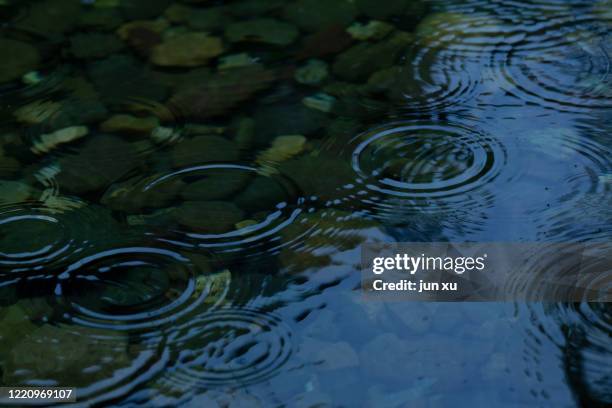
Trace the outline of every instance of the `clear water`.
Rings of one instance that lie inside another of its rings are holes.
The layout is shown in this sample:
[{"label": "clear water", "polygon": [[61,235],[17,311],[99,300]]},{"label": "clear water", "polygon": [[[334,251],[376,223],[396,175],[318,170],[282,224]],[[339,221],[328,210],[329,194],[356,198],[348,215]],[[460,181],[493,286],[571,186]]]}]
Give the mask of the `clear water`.
[{"label": "clear water", "polygon": [[356,406],[401,407],[507,406],[602,407],[612,404],[612,319],[609,304],[440,304],[363,302],[359,293],[359,245],[373,241],[517,241],[584,242],[611,239],[612,2],[605,0],[344,1],[340,0],[130,1],[0,1],[2,20],[0,90],[0,386],[76,386],[80,406]]}]

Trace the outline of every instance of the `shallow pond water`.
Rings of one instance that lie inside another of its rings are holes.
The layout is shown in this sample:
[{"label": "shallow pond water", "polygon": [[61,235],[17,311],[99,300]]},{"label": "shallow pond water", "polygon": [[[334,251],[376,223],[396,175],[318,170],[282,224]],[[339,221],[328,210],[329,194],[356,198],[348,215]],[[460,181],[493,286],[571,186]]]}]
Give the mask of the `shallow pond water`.
[{"label": "shallow pond water", "polygon": [[385,0],[236,0],[232,1],[108,0],[1,0],[0,67],[0,386],[77,386],[78,405],[139,407],[262,406],[355,406],[402,407],[507,406],[603,407],[612,405],[612,310],[608,304],[414,303],[365,303],[360,294],[360,245],[366,242],[474,241],[574,242],[609,241],[612,231],[612,44],[612,3],[608,0]]}]

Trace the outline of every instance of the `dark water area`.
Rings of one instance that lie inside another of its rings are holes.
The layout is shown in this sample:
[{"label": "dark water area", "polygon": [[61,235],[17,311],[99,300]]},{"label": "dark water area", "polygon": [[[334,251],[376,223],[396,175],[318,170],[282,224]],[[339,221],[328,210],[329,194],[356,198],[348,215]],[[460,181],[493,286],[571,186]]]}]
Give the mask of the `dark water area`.
[{"label": "dark water area", "polygon": [[232,1],[106,0],[0,1],[0,386],[77,386],[78,406],[163,407],[351,406],[394,407],[606,407],[612,404],[612,309],[608,303],[383,303],[363,301],[360,289],[360,246],[367,242],[609,242],[612,231],[612,3],[608,0],[447,0],[236,0]]}]

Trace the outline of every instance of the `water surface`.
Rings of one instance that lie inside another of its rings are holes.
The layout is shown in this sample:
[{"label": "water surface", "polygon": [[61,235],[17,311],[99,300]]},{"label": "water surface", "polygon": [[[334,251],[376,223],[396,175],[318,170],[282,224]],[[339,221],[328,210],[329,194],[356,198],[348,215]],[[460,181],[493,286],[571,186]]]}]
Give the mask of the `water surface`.
[{"label": "water surface", "polygon": [[0,1],[2,63],[0,78],[0,386],[74,386],[81,406],[356,406],[403,407],[506,406],[603,407],[612,404],[611,310],[607,304],[440,304],[363,302],[359,293],[359,247],[364,242],[457,241],[591,242],[611,239],[612,4],[608,1],[554,0],[385,0],[236,0],[232,1],[108,0]]}]

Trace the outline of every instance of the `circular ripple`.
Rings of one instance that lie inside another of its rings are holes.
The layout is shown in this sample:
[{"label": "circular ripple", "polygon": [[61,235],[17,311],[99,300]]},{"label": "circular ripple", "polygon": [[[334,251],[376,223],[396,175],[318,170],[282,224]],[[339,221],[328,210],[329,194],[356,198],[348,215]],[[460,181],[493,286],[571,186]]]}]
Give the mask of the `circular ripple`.
[{"label": "circular ripple", "polygon": [[593,108],[607,108],[611,107],[609,25],[610,16],[593,9],[592,2],[581,1],[563,2],[535,2],[523,1],[501,2],[471,1],[454,4],[446,2],[439,8],[444,11],[427,16],[417,27],[417,41],[404,69],[408,78],[415,78],[404,91],[409,102],[417,109],[437,109],[456,104],[463,105],[478,95],[486,95],[501,89],[524,101],[562,110]]},{"label": "circular ripple", "polygon": [[475,10],[485,10],[500,16],[509,15],[525,15],[536,13],[540,15],[553,15],[569,13],[572,9],[576,10],[593,6],[593,0],[466,0],[456,1],[438,0],[434,0],[433,3],[447,9],[469,13]]},{"label": "circular ripple", "polygon": [[563,299],[578,302],[587,302],[612,300],[612,268],[606,258],[610,253],[610,246],[606,244],[598,244],[591,243],[588,247],[580,244],[552,244],[543,248],[540,246],[533,250],[525,263],[520,265],[512,272],[511,279],[503,291],[513,294],[515,298],[530,301],[536,299],[548,302],[554,302]]},{"label": "circular ripple", "polygon": [[557,110],[576,110],[612,107],[612,84],[610,36],[601,34],[596,28],[559,25],[552,30],[536,35],[523,43],[513,47],[508,53],[503,64],[500,64],[501,76],[507,85],[502,85],[510,93],[528,103],[534,103]]},{"label": "circular ripple", "polygon": [[[524,206],[531,202],[524,215],[529,216],[542,239],[549,239],[574,241],[578,240],[582,241],[601,236],[603,239],[610,230],[605,224],[610,218],[610,210],[605,207],[610,202],[609,193],[605,175],[612,173],[612,150],[588,135],[569,128],[549,128],[537,132],[533,132],[521,138],[521,153],[525,160],[529,162],[529,177],[539,180],[540,185],[546,186],[544,191],[529,195],[522,200]],[[520,192],[517,192],[516,200],[520,198]]]},{"label": "circular ripple", "polygon": [[[292,182],[277,174],[269,176],[260,175],[255,167],[233,164],[211,164],[186,168],[148,180],[139,187],[141,193],[151,193],[157,191],[162,191],[178,181],[187,186],[204,181],[211,194],[229,187],[221,184],[220,180],[232,180],[232,184],[238,179],[254,180],[258,178],[264,184],[261,188],[271,188],[282,196],[277,202],[272,202],[269,197],[263,198],[264,204],[247,200],[245,206],[265,207],[250,211],[246,210],[245,219],[250,221],[242,225],[238,225],[232,230],[218,233],[200,232],[198,225],[183,225],[165,230],[161,233],[152,233],[159,241],[185,248],[197,248],[207,250],[214,254],[234,254],[247,257],[260,255],[279,239],[279,233],[294,221],[301,212],[302,198],[296,198],[297,194]],[[182,197],[192,203],[203,202],[197,192],[193,193],[183,190]],[[199,218],[197,212],[189,214],[189,221],[179,217],[179,224],[187,224]],[[180,206],[169,211],[182,211]],[[210,201],[209,194],[205,193],[207,199]],[[239,187],[235,193],[240,194]],[[218,196],[211,199],[220,199]],[[250,189],[260,188],[256,186]]]},{"label": "circular ripple", "polygon": [[191,260],[178,253],[164,249],[148,247],[128,247],[104,251],[82,259],[74,263],[61,274],[56,294],[60,295],[70,309],[65,315],[74,323],[85,326],[107,329],[148,331],[155,335],[160,335],[160,329],[192,311],[199,305],[205,302],[211,307],[222,301],[228,289],[229,280],[213,279],[198,273],[198,266],[193,264]]},{"label": "circular ripple", "polygon": [[358,177],[357,183],[366,188],[349,195],[349,202],[358,197],[367,209],[390,215],[397,211],[403,213],[437,213],[451,211],[460,211],[465,208],[475,209],[487,203],[487,194],[482,190],[477,197],[473,192],[484,189],[499,176],[506,163],[506,151],[498,141],[472,128],[458,125],[444,125],[418,122],[409,124],[397,124],[373,130],[356,138],[352,155],[352,166]]},{"label": "circular ripple", "polygon": [[9,357],[3,367],[3,378],[15,385],[35,387],[43,387],[52,384],[63,384],[68,382],[79,389],[78,402],[88,406],[111,400],[127,394],[135,388],[159,373],[168,362],[168,354],[160,343],[146,346],[139,344],[131,344],[127,334],[104,330],[60,324],[44,324],[28,333],[11,350],[7,350]]},{"label": "circular ripple", "polygon": [[[187,131],[184,125],[184,119],[180,113],[161,103],[151,100],[140,98],[131,98],[120,104],[121,110],[143,118],[152,119],[156,120],[160,124],[150,132],[150,136],[155,144],[147,148],[150,150],[155,150],[159,148],[179,142],[183,136]],[[130,133],[124,130],[114,133]],[[146,143],[141,143],[144,147]]]},{"label": "circular ripple", "polygon": [[175,356],[175,364],[167,369],[166,376],[161,380],[172,387],[181,389],[197,387],[205,388],[232,385],[247,385],[262,381],[275,375],[288,360],[292,354],[293,348],[291,331],[279,317],[262,311],[245,309],[220,309],[203,314],[180,327],[175,333],[170,343],[171,351]]},{"label": "circular ripple", "polygon": [[[524,328],[527,334],[523,359],[526,365],[525,372],[529,377],[537,377],[540,382],[545,383],[545,378],[551,367],[561,365],[565,372],[565,377],[576,398],[583,406],[607,406],[612,402],[608,368],[612,362],[612,347],[610,343],[612,332],[612,308],[609,302],[612,291],[612,271],[609,262],[610,245],[608,240],[602,243],[590,243],[584,246],[577,244],[552,244],[544,248],[535,249],[525,264],[520,266],[506,289],[509,293],[520,293],[522,298],[529,300],[532,294],[545,302],[519,304],[516,309],[523,315]],[[572,302],[559,302],[558,299],[570,299]],[[602,302],[593,302],[595,298]]]},{"label": "circular ripple", "polygon": [[98,214],[92,209],[83,207],[81,202],[66,197],[52,201],[55,208],[44,204],[28,203],[0,207],[0,275],[7,274],[12,277],[18,276],[22,277],[29,276],[33,273],[48,273],[67,263],[77,254],[89,246],[88,239],[84,234],[90,231],[82,228],[82,223],[101,222],[105,221],[103,214]]},{"label": "circular ripple", "polygon": [[434,15],[420,26],[427,24],[427,28],[422,28],[412,49],[401,68],[402,80],[400,85],[410,107],[417,110],[437,110],[454,105],[462,105],[474,98],[483,82],[483,70],[487,70],[494,56],[496,38],[490,35],[490,19],[481,19],[455,14]]},{"label": "circular ripple", "polygon": [[[575,397],[584,406],[609,406],[612,402],[612,396],[609,378],[609,368],[612,363],[610,341],[612,333],[612,309],[609,303],[591,303],[587,302],[530,304],[520,308],[526,315],[525,322],[527,335],[523,358],[527,377],[537,376],[543,383],[550,368],[561,366],[565,373],[565,378]],[[533,390],[540,393],[544,390]]]}]

